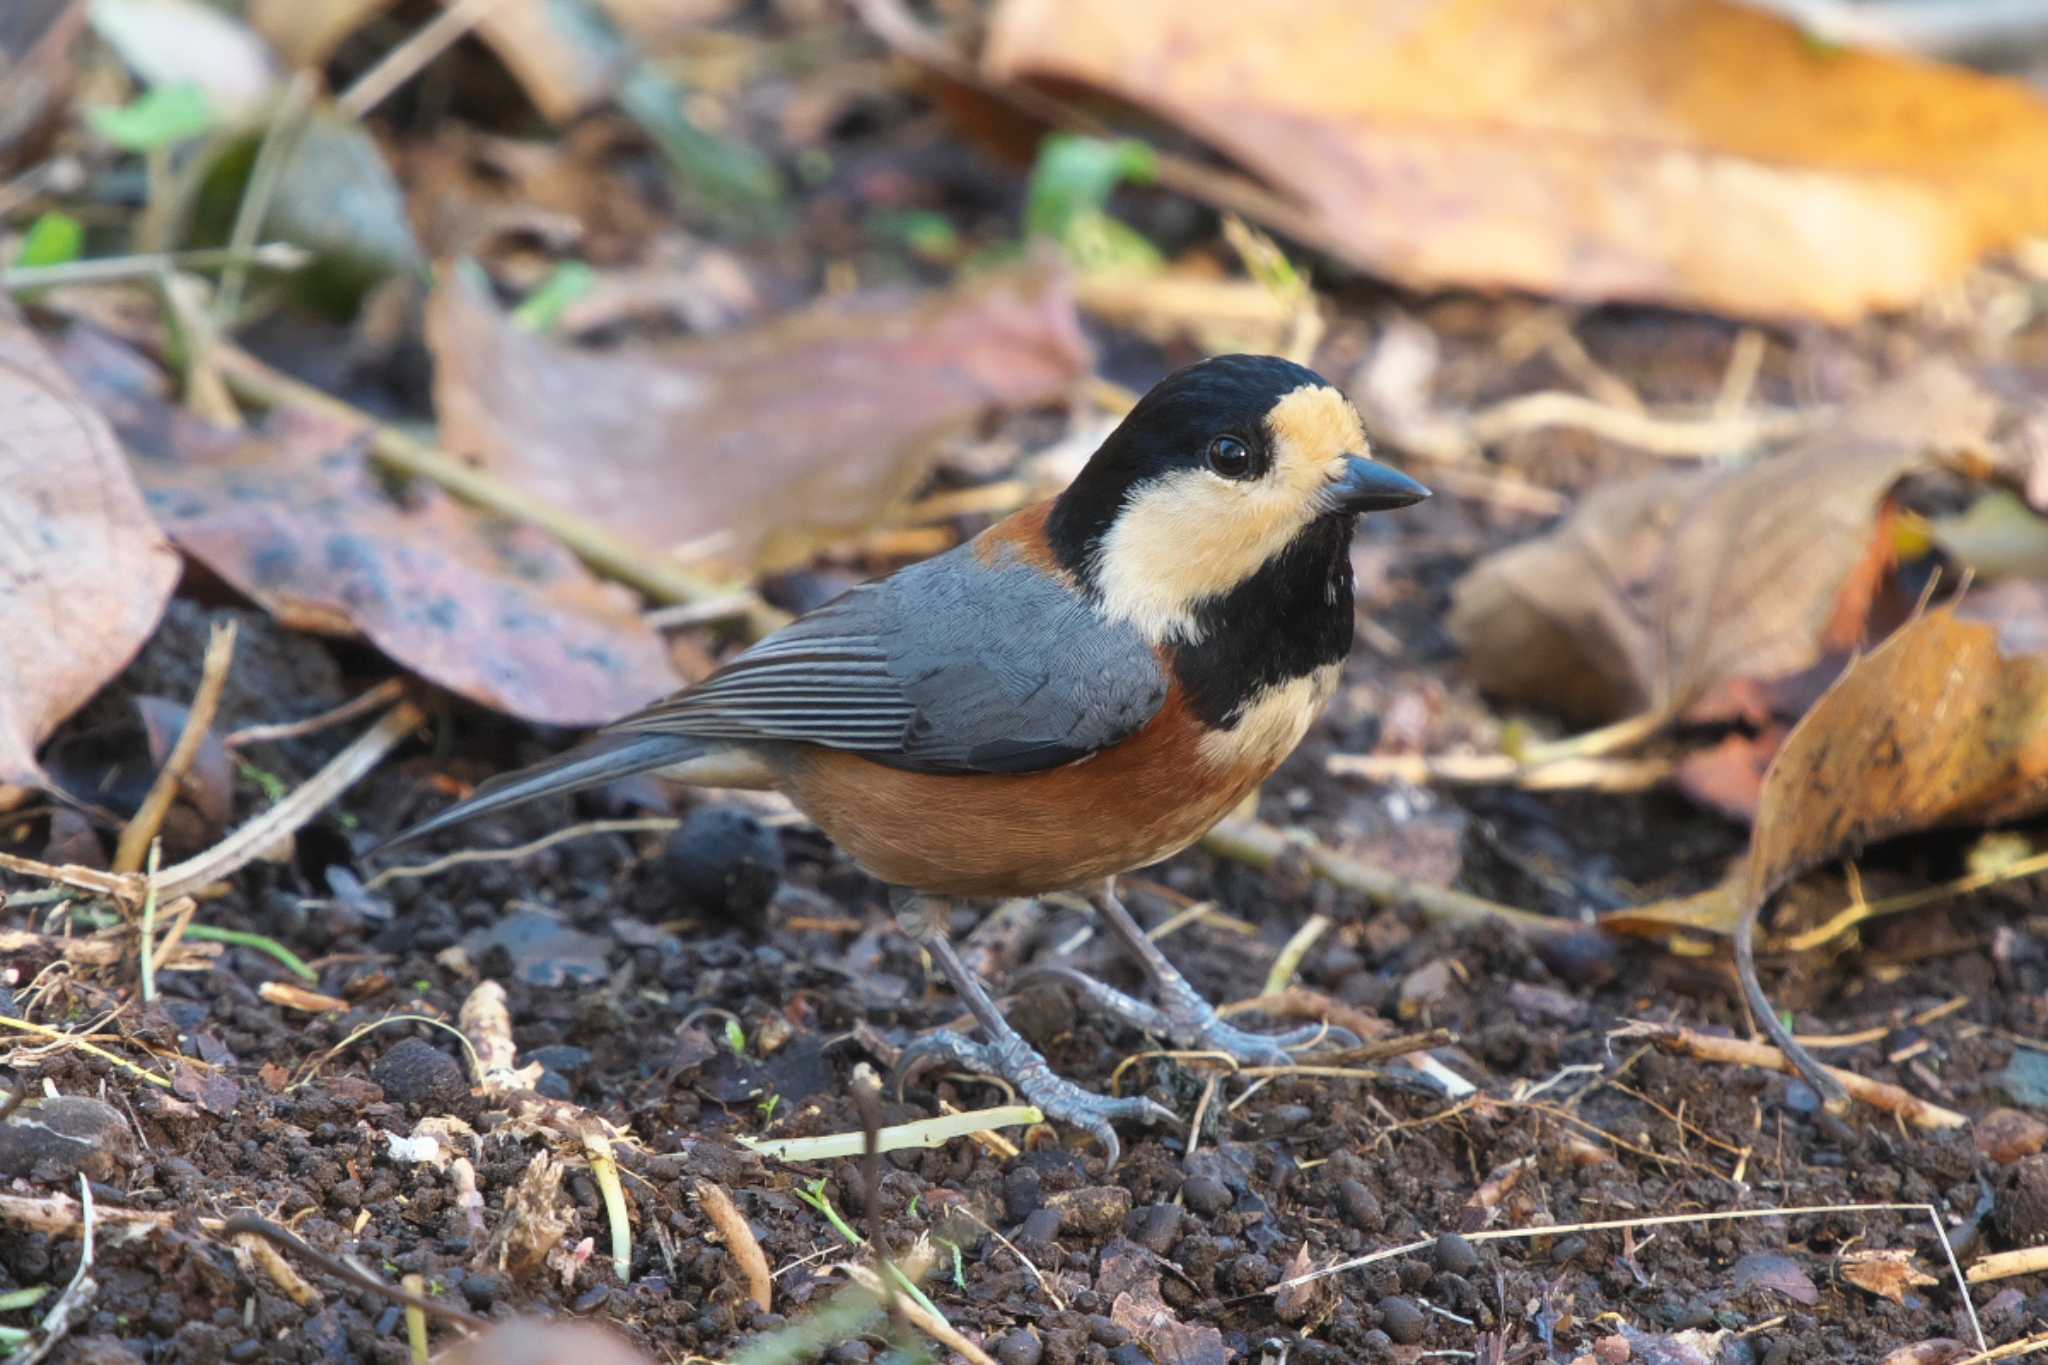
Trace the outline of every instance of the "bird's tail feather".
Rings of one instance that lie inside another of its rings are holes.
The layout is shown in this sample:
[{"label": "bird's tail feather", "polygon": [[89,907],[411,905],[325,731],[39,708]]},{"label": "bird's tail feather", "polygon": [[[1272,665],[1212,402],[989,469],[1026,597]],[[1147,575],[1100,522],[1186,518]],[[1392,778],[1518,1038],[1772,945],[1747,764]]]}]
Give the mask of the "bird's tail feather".
[{"label": "bird's tail feather", "polygon": [[627,776],[671,766],[701,754],[706,746],[700,739],[670,734],[630,734],[604,733],[562,754],[529,767],[493,778],[481,784],[471,796],[393,835],[365,856],[374,856],[396,846],[484,815],[549,795],[571,793]]}]

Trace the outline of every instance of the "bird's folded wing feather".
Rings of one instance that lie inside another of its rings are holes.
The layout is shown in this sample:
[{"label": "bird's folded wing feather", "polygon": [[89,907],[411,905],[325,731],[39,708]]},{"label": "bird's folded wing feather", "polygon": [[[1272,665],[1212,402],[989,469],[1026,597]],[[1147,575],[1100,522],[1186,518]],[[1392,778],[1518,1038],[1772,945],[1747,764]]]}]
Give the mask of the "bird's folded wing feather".
[{"label": "bird's folded wing feather", "polygon": [[880,762],[933,773],[1032,772],[1077,760],[1129,737],[1156,715],[1167,693],[1166,673],[1149,645],[1128,625],[1104,622],[1081,595],[1026,564],[982,562],[968,546],[848,593],[760,642],[700,684],[618,723],[613,730],[677,733],[714,739],[799,741],[863,754]]}]

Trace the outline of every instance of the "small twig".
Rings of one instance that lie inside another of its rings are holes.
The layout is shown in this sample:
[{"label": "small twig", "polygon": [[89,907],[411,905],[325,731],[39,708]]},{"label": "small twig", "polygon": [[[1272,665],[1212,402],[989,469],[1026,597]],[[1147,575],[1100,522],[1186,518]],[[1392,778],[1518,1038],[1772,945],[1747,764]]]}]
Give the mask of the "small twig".
[{"label": "small twig", "polygon": [[457,851],[423,864],[390,867],[379,872],[365,882],[365,890],[374,890],[391,881],[435,876],[453,867],[477,863],[517,861],[568,840],[601,833],[668,832],[679,829],[682,821],[669,817],[647,817],[610,820],[597,820],[566,827],[524,844],[506,849],[474,849]]},{"label": "small twig", "polygon": [[[307,126],[307,117],[317,85],[311,72],[296,73],[278,102],[258,146],[230,231],[228,249],[246,257],[267,217],[286,166],[296,151]],[[224,269],[214,303],[213,317],[224,327],[232,326],[239,312],[247,275],[246,267],[237,261]]]},{"label": "small twig", "polygon": [[1433,785],[1512,786],[1531,791],[1589,791],[1624,794],[1650,790],[1669,780],[1677,770],[1677,760],[1665,757],[1633,758],[1586,757],[1554,759],[1536,763],[1508,754],[1374,755],[1337,753],[1326,756],[1325,768],[1331,775],[1377,782],[1401,781],[1418,786]]},{"label": "small twig", "polygon": [[700,1206],[726,1244],[728,1251],[747,1282],[751,1301],[763,1312],[771,1311],[772,1305],[773,1281],[766,1257],[750,1227],[727,1191],[714,1181],[704,1177],[696,1182],[695,1189]]},{"label": "small twig", "polygon": [[98,1285],[90,1273],[96,1258],[96,1213],[89,1179],[81,1172],[79,1176],[81,1205],[82,1249],[80,1262],[72,1278],[40,1323],[42,1341],[22,1359],[22,1365],[33,1365],[45,1358],[69,1330],[74,1319],[95,1296]]},{"label": "small twig", "polygon": [[163,871],[159,893],[171,897],[225,879],[304,826],[381,761],[385,755],[425,722],[425,714],[416,703],[406,700],[391,708],[368,730],[286,798],[248,821],[206,852]]},{"label": "small twig", "polygon": [[2024,1339],[1995,1348],[1986,1349],[1955,1362],[1954,1365],[1990,1365],[1994,1362],[2016,1359],[2048,1348],[2048,1332],[2030,1335]]},{"label": "small twig", "polygon": [[145,1082],[166,1090],[173,1089],[173,1082],[88,1041],[47,1026],[0,1014],[0,1028],[6,1028],[47,1038],[66,1047],[97,1057]]},{"label": "small twig", "polygon": [[0,287],[15,295],[52,288],[111,284],[158,279],[167,272],[223,269],[236,265],[283,272],[300,270],[312,261],[313,253],[294,244],[274,241],[241,252],[226,248],[207,248],[165,253],[144,253],[114,257],[93,258],[43,266],[11,266],[0,270]]},{"label": "small twig", "polygon": [[138,931],[139,936],[138,953],[142,999],[146,1005],[156,1000],[155,961],[153,947],[156,915],[158,906],[157,877],[160,865],[161,839],[151,839],[148,854],[146,887]]},{"label": "small twig", "polygon": [[184,727],[136,813],[123,830],[112,863],[115,873],[132,873],[141,868],[186,775],[210,733],[232,663],[237,627],[231,618],[215,624],[203,659],[201,675]]},{"label": "small twig", "polygon": [[492,1325],[488,1320],[458,1308],[386,1283],[356,1267],[318,1250],[282,1226],[255,1215],[242,1214],[229,1217],[218,1230],[231,1237],[251,1233],[278,1245],[332,1277],[433,1317],[455,1322],[476,1331],[486,1330]]},{"label": "small twig", "polygon": [[392,678],[371,688],[352,699],[328,710],[299,721],[248,726],[229,733],[221,741],[222,747],[230,751],[252,745],[300,738],[318,733],[400,700],[410,685],[405,678]]},{"label": "small twig", "polygon": [[[1042,1112],[1030,1105],[1010,1105],[949,1115],[881,1128],[876,1136],[879,1151],[886,1154],[893,1151],[937,1148],[957,1138],[978,1132],[1016,1126],[1028,1127],[1045,1121]],[[865,1134],[856,1131],[801,1138],[763,1140],[740,1135],[738,1141],[761,1156],[788,1162],[812,1162],[861,1155]]]},{"label": "small twig", "polygon": [[1288,988],[1300,966],[1314,946],[1333,926],[1334,922],[1328,915],[1311,914],[1283,947],[1271,966],[1262,995],[1278,995]]},{"label": "small twig", "polygon": [[[1787,1073],[1796,1073],[1796,1067],[1781,1049],[1757,1042],[1708,1035],[1683,1026],[1635,1020],[1615,1030],[1610,1037],[1649,1039],[1663,1048],[1703,1060]],[[1839,1068],[1822,1068],[1849,1096],[1926,1129],[1943,1129],[1967,1126],[1968,1120],[1964,1115],[1921,1099],[1898,1086],[1873,1080]]]},{"label": "small twig", "polygon": [[502,0],[467,0],[451,5],[386,54],[335,99],[336,112],[348,119],[360,119],[471,30]]},{"label": "small twig", "polygon": [[[868,1238],[881,1265],[894,1265],[894,1259],[886,1234],[885,1220],[881,1207],[881,1153],[879,1143],[882,1115],[879,1085],[868,1067],[858,1067],[852,1081],[852,1093],[862,1120],[862,1174],[863,1202],[868,1224]],[[886,1311],[893,1321],[901,1316],[902,1300],[893,1279],[883,1278],[881,1283]]]},{"label": "small twig", "polygon": [[[430,1345],[424,1311],[408,1303],[404,1309],[404,1321],[410,1359],[414,1365],[426,1365],[430,1357]],[[401,1285],[405,1292],[415,1298],[423,1298],[425,1287],[424,1277],[415,1272],[402,1276]]]},{"label": "small twig", "polygon": [[622,1283],[631,1283],[632,1253],[632,1236],[630,1220],[618,1169],[609,1138],[602,1130],[590,1126],[580,1134],[593,1179],[597,1185],[606,1210],[615,1269]]},{"label": "small twig", "polygon": [[1529,933],[1559,935],[1578,932],[1582,925],[1513,908],[1459,891],[1427,884],[1370,866],[1314,842],[1298,839],[1271,825],[1254,821],[1226,821],[1210,831],[1201,844],[1207,852],[1264,870],[1269,869],[1291,851],[1300,853],[1313,875],[1380,905],[1415,905],[1429,922],[1451,924],[1504,923]]},{"label": "small twig", "polygon": [[2028,878],[2048,871],[2048,854],[2036,854],[2008,865],[1968,875],[1930,887],[1874,901],[1858,900],[1815,928],[1771,942],[1773,950],[1797,952],[1819,947],[1865,921],[1901,913],[2008,882]]},{"label": "small twig", "polygon": [[1988,1254],[1975,1261],[1967,1270],[1966,1278],[1971,1284],[1980,1283],[2048,1270],[2048,1246],[2030,1246],[2011,1251]]},{"label": "small twig", "polygon": [[[280,373],[231,345],[222,345],[216,359],[229,386],[246,401],[266,406],[302,408],[368,431],[372,454],[385,468],[402,475],[427,479],[464,501],[541,528],[571,550],[595,571],[633,587],[660,603],[693,602],[727,597],[744,590],[699,579],[577,514],[548,503],[364,413],[317,388]],[[747,632],[758,637],[790,621],[790,616],[752,594],[744,619]]]},{"label": "small twig", "polygon": [[1833,415],[1829,409],[1812,409],[1690,418],[1627,411],[1569,391],[1542,391],[1513,397],[1470,416],[1466,429],[1469,439],[1482,448],[1530,431],[1559,426],[1583,430],[1619,444],[1666,458],[1691,459],[1726,456],[1793,439],[1814,429]]},{"label": "small twig", "polygon": [[[903,1319],[947,1349],[956,1353],[973,1365],[999,1365],[995,1360],[942,1318],[935,1315],[914,1299],[905,1296],[897,1305]],[[848,1276],[873,1293],[879,1294],[882,1289],[882,1277],[868,1267],[850,1263],[844,1267]]]}]

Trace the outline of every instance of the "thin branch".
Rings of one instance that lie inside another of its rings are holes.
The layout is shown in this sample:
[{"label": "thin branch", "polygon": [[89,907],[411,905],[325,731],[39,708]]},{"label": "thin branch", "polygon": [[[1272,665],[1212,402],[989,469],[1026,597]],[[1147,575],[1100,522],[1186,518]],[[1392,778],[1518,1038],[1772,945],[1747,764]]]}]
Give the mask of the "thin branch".
[{"label": "thin branch", "polygon": [[[459,499],[546,530],[598,573],[625,583],[659,602],[674,603],[724,599],[744,590],[704,580],[684,571],[577,514],[544,501],[364,413],[313,386],[280,373],[233,345],[222,345],[215,359],[230,388],[246,401],[269,407],[298,407],[368,431],[373,455],[385,468],[402,475],[427,479]],[[750,593],[743,619],[747,632],[757,637],[785,624],[792,618]]]},{"label": "thin branch", "polygon": [[236,623],[231,619],[215,624],[203,659],[201,676],[184,727],[136,813],[124,829],[115,852],[112,870],[123,875],[140,869],[185,778],[211,731],[232,663],[237,630]]}]

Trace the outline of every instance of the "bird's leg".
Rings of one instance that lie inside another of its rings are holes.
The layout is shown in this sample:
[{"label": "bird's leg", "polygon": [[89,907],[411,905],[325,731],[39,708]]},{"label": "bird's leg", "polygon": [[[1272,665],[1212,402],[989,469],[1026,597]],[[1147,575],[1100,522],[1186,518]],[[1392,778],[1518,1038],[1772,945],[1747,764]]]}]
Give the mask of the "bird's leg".
[{"label": "bird's leg", "polygon": [[918,1067],[938,1059],[970,1071],[1002,1078],[1051,1119],[1080,1127],[1095,1137],[1105,1150],[1108,1169],[1117,1165],[1121,1148],[1110,1122],[1119,1119],[1176,1122],[1172,1112],[1144,1097],[1110,1098],[1088,1091],[1057,1075],[1043,1056],[1007,1023],[973,972],[963,962],[947,937],[942,916],[931,916],[911,893],[897,892],[892,899],[900,922],[916,927],[917,934],[979,1024],[987,1042],[977,1042],[944,1030],[919,1038],[904,1048],[896,1073],[896,1090]]},{"label": "bird's leg", "polygon": [[1262,1034],[1240,1029],[1222,1019],[1144,932],[1115,894],[1113,878],[1092,899],[1110,930],[1137,961],[1153,985],[1160,1004],[1155,1008],[1070,969],[1057,969],[1057,974],[1080,987],[1089,1003],[1115,1014],[1144,1031],[1165,1037],[1182,1049],[1222,1052],[1253,1065],[1287,1065],[1292,1059],[1288,1050],[1323,1040],[1342,1046],[1356,1046],[1359,1040],[1347,1030],[1318,1025],[1276,1034]]}]

